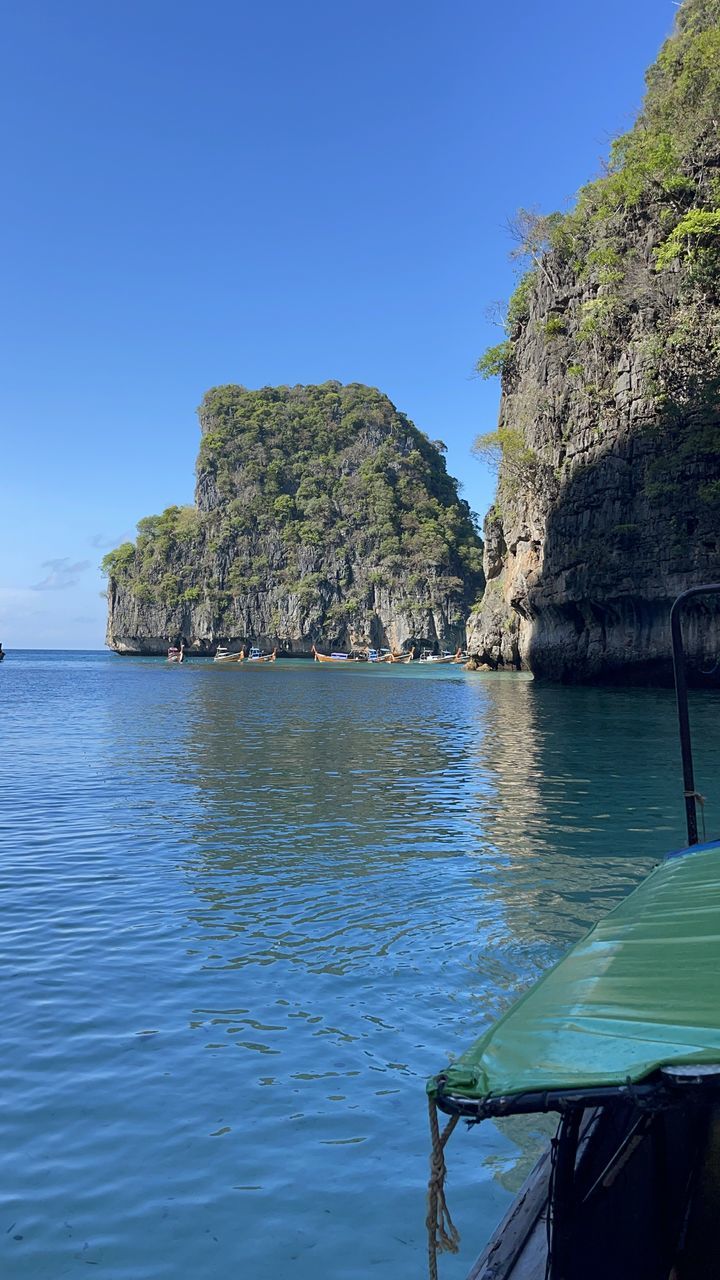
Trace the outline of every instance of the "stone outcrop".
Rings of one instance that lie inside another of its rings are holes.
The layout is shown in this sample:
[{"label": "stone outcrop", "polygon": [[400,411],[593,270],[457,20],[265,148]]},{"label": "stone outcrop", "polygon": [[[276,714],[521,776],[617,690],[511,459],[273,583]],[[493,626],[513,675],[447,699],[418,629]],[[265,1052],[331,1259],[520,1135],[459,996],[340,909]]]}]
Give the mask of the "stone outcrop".
[{"label": "stone outcrop", "polygon": [[[581,191],[576,210],[562,218],[528,219],[526,248],[534,263],[510,306],[507,343],[488,355],[502,366],[503,387],[498,432],[479,441],[480,449],[500,453],[497,503],[485,522],[485,594],[468,625],[468,648],[480,662],[530,668],[538,675],[561,680],[662,680],[670,676],[669,610],[674,598],[689,586],[720,579],[720,37],[719,0],[685,0],[674,32],[648,76],[648,95],[637,125],[615,148],[608,174]],[[711,670],[720,658],[720,618],[711,602],[689,613],[688,646],[697,670]]]},{"label": "stone outcrop", "polygon": [[369,645],[401,648],[416,645],[452,647],[463,642],[468,612],[482,590],[482,542],[445,466],[440,445],[432,443],[376,389],[333,382],[316,387],[266,388],[255,392],[235,385],[209,391],[200,409],[201,440],[194,507],[176,508],[139,522],[137,540],[112,551],[103,564],[108,576],[108,644],[119,652],[158,654],[183,638],[190,653],[209,654],[220,644],[255,644],[289,654],[308,655],[313,643],[340,648]]}]

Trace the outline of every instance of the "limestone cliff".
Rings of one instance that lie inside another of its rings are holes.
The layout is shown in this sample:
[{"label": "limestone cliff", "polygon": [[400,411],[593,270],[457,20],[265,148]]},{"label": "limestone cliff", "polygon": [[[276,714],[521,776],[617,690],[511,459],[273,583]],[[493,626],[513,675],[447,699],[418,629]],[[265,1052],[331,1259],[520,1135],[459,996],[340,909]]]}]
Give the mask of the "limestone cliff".
[{"label": "limestone cliff", "polygon": [[[563,680],[661,678],[669,673],[669,607],[679,591],[720,574],[720,0],[686,0],[678,14],[676,28],[648,74],[645,103],[634,129],[615,143],[606,175],[582,190],[572,213],[545,218],[524,214],[519,225],[522,249],[530,266],[509,306],[506,341],[481,358],[480,372],[502,372],[502,395],[498,430],[478,440],[479,452],[499,455],[498,499],[485,524],[485,596],[468,623],[468,648],[491,663],[528,666],[537,674]],[[689,641],[698,668],[712,667],[720,657],[720,618],[697,611],[689,620]]]},{"label": "limestone cliff", "polygon": [[182,637],[191,652],[211,653],[219,643],[277,645],[286,653],[307,654],[313,642],[344,648],[357,645],[408,647],[412,644],[451,646],[464,641],[466,616],[482,588],[482,545],[468,508],[445,469],[441,445],[431,442],[377,390],[357,384],[248,389],[238,386],[217,387],[207,393],[199,412],[202,433],[194,507],[174,508],[139,522],[137,540],[112,551],[103,564],[108,576],[108,644],[120,652],[160,653]]}]

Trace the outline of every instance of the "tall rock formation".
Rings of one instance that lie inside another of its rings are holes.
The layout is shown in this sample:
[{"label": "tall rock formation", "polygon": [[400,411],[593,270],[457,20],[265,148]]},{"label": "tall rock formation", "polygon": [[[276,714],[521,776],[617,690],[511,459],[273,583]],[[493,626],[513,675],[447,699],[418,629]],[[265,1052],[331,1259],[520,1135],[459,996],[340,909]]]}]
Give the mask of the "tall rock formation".
[{"label": "tall rock formation", "polygon": [[108,582],[108,644],[120,652],[164,653],[169,643],[183,638],[191,652],[211,653],[219,643],[277,645],[286,653],[308,654],[314,642],[345,648],[352,646],[456,645],[464,640],[466,618],[483,585],[482,545],[469,510],[446,471],[441,447],[429,440],[375,388],[330,382],[323,385],[269,388],[254,391],[238,386],[216,387],[206,394],[199,412],[202,437],[198,462],[195,504],[139,521],[137,543],[126,543],[104,558]]},{"label": "tall rock formation", "polygon": [[[645,103],[634,129],[614,144],[607,173],[581,191],[575,208],[567,216],[522,216],[519,227],[529,268],[508,309],[507,341],[481,358],[480,371],[503,373],[498,431],[478,440],[479,452],[499,455],[498,498],[485,523],[485,596],[468,623],[468,648],[492,664],[525,665],[538,674],[561,680],[662,678],[669,673],[669,608],[675,596],[688,586],[720,578],[720,0],[684,0],[672,35],[648,73]],[[720,619],[711,605],[694,610],[688,621],[688,644],[697,668],[712,668],[720,658]]]}]

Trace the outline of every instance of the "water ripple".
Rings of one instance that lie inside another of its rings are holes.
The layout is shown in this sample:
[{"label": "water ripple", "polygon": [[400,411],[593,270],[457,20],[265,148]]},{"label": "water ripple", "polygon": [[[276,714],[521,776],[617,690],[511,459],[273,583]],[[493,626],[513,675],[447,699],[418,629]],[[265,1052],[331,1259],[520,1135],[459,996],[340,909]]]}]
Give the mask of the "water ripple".
[{"label": "water ripple", "polygon": [[[415,1280],[422,1267],[426,1145],[423,1076],[465,1047],[512,998],[641,877],[665,848],[682,844],[672,699],[662,692],[543,689],[525,680],[406,669],[330,671],[298,663],[244,672],[95,655],[11,654],[0,671],[4,747],[0,791],[4,925],[0,939],[4,991],[0,1171],[4,1193],[0,1256],[7,1275],[24,1280],[84,1275],[209,1280],[234,1272],[265,1280],[287,1271],[299,1279],[365,1280],[374,1272]],[[543,1123],[529,1119],[456,1140],[450,1161],[453,1208],[466,1227],[463,1254],[443,1267],[448,1280],[464,1275],[544,1134]],[[701,776],[718,745],[716,701],[696,701]],[[710,814],[719,812],[716,784],[702,777]]]}]

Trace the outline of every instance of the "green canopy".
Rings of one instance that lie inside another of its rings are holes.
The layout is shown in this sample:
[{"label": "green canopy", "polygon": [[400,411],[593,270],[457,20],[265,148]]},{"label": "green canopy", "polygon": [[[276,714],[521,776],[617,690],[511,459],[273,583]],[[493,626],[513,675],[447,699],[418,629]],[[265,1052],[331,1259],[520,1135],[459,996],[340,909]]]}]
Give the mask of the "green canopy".
[{"label": "green canopy", "polygon": [[720,841],[689,849],[666,859],[526,994],[457,1061],[428,1083],[428,1093],[482,1101],[518,1093],[595,1088],[641,1082],[660,1066],[720,1064]]}]

